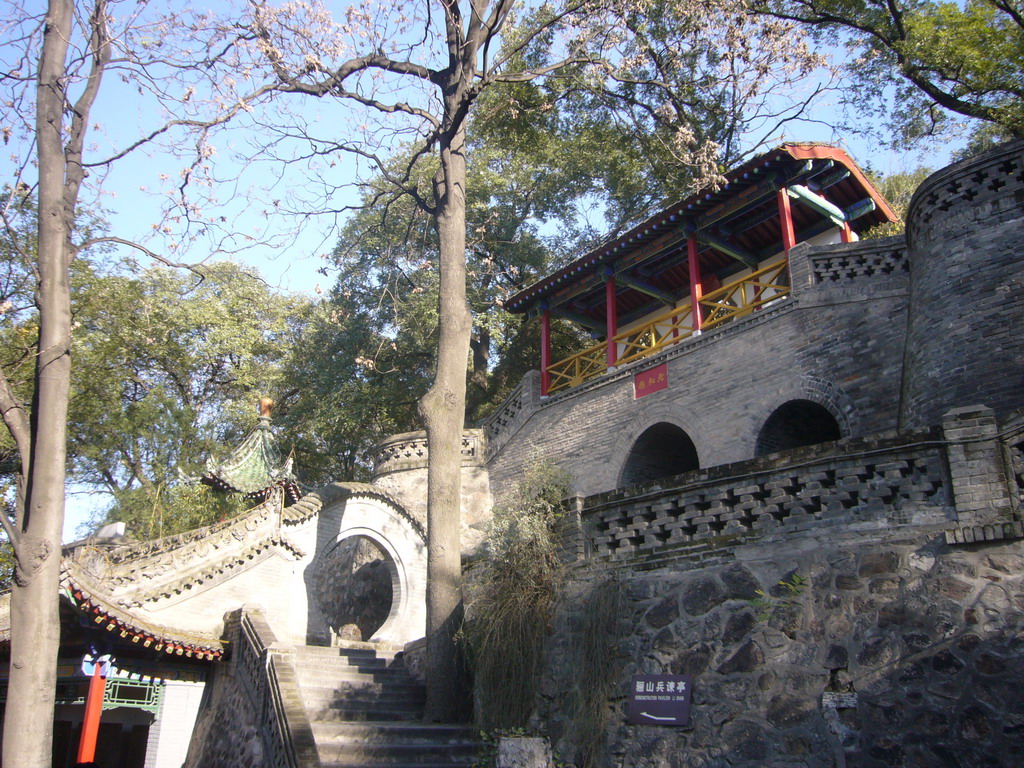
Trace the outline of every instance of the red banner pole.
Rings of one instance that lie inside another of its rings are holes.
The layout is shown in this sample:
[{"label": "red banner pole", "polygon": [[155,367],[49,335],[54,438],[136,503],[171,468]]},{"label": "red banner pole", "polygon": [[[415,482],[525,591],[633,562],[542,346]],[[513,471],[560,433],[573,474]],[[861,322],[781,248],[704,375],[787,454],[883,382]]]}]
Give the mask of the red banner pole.
[{"label": "red banner pole", "polygon": [[689,272],[691,307],[691,314],[693,331],[700,331],[703,321],[703,310],[700,302],[703,295],[703,288],[701,280],[697,241],[695,235],[689,235],[687,242]]},{"label": "red banner pole", "polygon": [[541,395],[546,397],[550,388],[550,376],[549,367],[551,364],[551,343],[550,312],[547,308],[542,311],[541,334]]},{"label": "red banner pole", "polygon": [[104,698],[106,678],[103,672],[104,663],[97,661],[90,682],[83,721],[81,738],[78,751],[77,762],[82,763],[88,763],[94,761],[103,700]]},{"label": "red banner pole", "polygon": [[616,298],[616,283],[614,274],[610,274],[607,278],[605,287],[606,291],[606,336],[607,340],[606,361],[608,368],[612,368],[617,363],[617,346],[614,338],[618,331],[617,307]]}]

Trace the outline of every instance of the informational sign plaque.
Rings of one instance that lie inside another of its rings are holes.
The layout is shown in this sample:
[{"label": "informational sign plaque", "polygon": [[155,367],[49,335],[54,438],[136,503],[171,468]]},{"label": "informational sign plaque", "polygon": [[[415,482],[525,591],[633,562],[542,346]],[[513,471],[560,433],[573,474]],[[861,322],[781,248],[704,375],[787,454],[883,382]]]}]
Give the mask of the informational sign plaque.
[{"label": "informational sign plaque", "polygon": [[632,679],[628,716],[628,723],[633,724],[677,726],[689,726],[692,677],[685,675],[635,675]]}]

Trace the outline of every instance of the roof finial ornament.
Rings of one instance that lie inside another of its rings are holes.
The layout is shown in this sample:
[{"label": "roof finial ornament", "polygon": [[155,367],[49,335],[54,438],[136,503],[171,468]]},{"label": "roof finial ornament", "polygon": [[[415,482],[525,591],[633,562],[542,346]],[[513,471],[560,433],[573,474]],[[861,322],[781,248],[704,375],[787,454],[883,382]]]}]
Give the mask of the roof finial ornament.
[{"label": "roof finial ornament", "polygon": [[261,397],[259,401],[259,423],[258,427],[264,429],[269,429],[274,402],[270,397]]}]

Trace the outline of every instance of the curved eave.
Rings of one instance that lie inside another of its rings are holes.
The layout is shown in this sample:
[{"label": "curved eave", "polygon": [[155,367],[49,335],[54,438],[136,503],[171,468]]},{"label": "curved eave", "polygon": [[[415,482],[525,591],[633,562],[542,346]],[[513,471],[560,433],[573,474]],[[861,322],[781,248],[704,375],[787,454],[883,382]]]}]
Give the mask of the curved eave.
[{"label": "curved eave", "polygon": [[113,606],[102,596],[80,583],[69,568],[63,567],[61,577],[61,586],[63,594],[76,609],[93,625],[113,634],[122,640],[171,656],[210,661],[218,661],[225,657],[224,641],[214,637],[201,637],[194,634],[177,631],[173,628],[163,627],[145,621],[120,608]]},{"label": "curved eave", "polygon": [[[700,228],[707,222],[714,226],[740,219],[745,209],[764,205],[763,189],[775,182],[791,184],[843,170],[848,172],[847,177],[830,185],[830,193],[841,208],[866,199],[871,199],[874,209],[851,222],[851,227],[858,233],[882,222],[898,220],[892,208],[844,150],[827,144],[786,144],[753,159],[726,174],[726,184],[718,190],[705,190],[669,206],[619,237],[609,240],[566,266],[510,297],[504,306],[513,313],[523,313],[564,299],[567,291],[594,291],[602,279],[601,272],[610,269],[620,273],[622,261],[642,261],[644,252],[654,253],[680,247],[685,238],[684,229]],[[713,271],[724,267],[729,259],[713,259],[710,266]],[[685,280],[685,274],[668,274],[668,282]],[[773,235],[762,225],[760,235],[762,240]],[[759,204],[753,193],[759,189],[763,195]],[[760,234],[755,227],[750,227],[754,237]]]}]

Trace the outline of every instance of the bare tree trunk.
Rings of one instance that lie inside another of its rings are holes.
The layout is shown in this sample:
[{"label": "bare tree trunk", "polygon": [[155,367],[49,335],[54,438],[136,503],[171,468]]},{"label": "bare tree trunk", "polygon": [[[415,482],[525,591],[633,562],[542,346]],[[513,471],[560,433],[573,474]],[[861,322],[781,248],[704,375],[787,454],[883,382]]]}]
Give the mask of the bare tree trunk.
[{"label": "bare tree trunk", "polygon": [[425,719],[429,721],[450,721],[459,709],[459,665],[453,636],[461,621],[462,582],[460,529],[461,443],[465,412],[467,369],[472,322],[466,299],[465,222],[465,191],[466,169],[464,128],[458,128],[447,145],[441,146],[441,164],[436,181],[437,214],[435,220],[439,238],[440,258],[439,327],[437,367],[434,383],[419,404],[425,423],[428,442],[428,534],[427,630],[429,642],[429,663]]},{"label": "bare tree trunk", "polygon": [[27,472],[26,495],[23,518],[18,521],[14,543],[17,565],[11,599],[11,658],[10,681],[3,740],[3,763],[14,768],[46,768],[51,765],[52,735],[59,636],[58,593],[64,494],[67,414],[70,380],[70,334],[71,320],[68,263],[69,212],[65,197],[64,96],[62,82],[73,11],[71,0],[50,0],[45,26],[38,85],[37,130],[39,168],[38,258],[39,280],[39,347],[32,417],[31,459],[23,470]]}]

